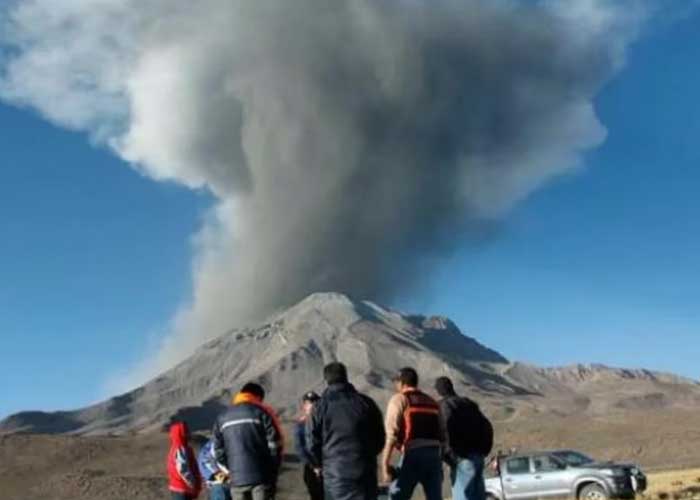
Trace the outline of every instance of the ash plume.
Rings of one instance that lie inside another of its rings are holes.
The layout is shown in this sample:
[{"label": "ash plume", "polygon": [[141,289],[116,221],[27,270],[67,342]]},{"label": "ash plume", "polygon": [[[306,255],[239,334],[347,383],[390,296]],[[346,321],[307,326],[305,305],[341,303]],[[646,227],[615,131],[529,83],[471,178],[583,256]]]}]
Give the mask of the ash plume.
[{"label": "ash plume", "polygon": [[196,240],[192,302],[182,306],[158,355],[138,372],[138,378],[149,376],[183,358],[206,339],[292,303],[315,291],[331,290],[384,301],[420,282],[414,269],[457,243],[480,221],[494,220],[544,182],[578,167],[583,152],[600,144],[607,133],[594,112],[593,99],[604,83],[623,65],[625,47],[635,37],[646,11],[642,3],[593,0],[524,2],[501,0],[296,0],[292,1],[190,0],[27,0],[13,3],[2,15],[2,51],[0,55],[0,94],[5,101],[34,109],[59,126],[88,132],[95,143],[108,147],[145,176],[212,192],[217,202]]}]

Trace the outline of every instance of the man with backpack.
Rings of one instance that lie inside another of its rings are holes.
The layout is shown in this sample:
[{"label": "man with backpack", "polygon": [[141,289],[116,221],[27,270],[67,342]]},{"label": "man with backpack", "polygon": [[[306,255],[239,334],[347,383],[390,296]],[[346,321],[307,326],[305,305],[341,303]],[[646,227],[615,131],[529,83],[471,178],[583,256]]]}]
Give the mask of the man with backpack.
[{"label": "man with backpack", "polygon": [[[439,405],[434,399],[418,389],[418,376],[416,370],[409,367],[401,368],[393,380],[397,393],[390,399],[386,414],[386,441],[383,455],[382,470],[385,482],[391,482],[389,492],[391,500],[409,500],[417,484],[421,483],[427,500],[441,500],[443,475],[442,462],[443,449],[446,445],[446,430],[440,415]],[[402,453],[398,473],[391,468],[391,460],[394,449]]]},{"label": "man with backpack", "polygon": [[477,403],[465,397],[460,397],[456,394],[451,380],[447,377],[439,377],[435,384],[435,389],[442,398],[439,403],[442,417],[448,434],[448,445],[445,449],[444,459],[451,468],[452,496],[453,500],[485,500],[486,496],[484,481],[484,463],[493,446],[493,428],[491,423],[482,413]]},{"label": "man with backpack", "polygon": [[233,405],[217,418],[212,435],[213,451],[218,463],[228,471],[233,500],[272,500],[276,492],[276,486],[283,455],[283,437],[281,427],[276,414],[271,408],[263,403],[265,391],[259,384],[250,382],[244,385],[240,392],[234,398]]}]

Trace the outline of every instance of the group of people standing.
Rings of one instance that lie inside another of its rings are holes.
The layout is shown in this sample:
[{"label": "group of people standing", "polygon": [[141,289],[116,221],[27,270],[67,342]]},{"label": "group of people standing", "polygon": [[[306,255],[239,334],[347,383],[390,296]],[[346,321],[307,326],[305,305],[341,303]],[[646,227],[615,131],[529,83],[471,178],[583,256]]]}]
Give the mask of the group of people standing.
[{"label": "group of people standing", "polygon": [[[325,366],[323,375],[327,386],[322,396],[310,391],[302,397],[302,414],[293,430],[296,452],[304,466],[303,479],[311,500],[375,500],[378,495],[380,481],[388,485],[389,500],[409,500],[418,484],[422,486],[427,500],[442,500],[443,462],[450,466],[453,500],[484,500],[484,462],[493,445],[493,428],[475,402],[456,394],[451,379],[442,376],[434,382],[437,400],[421,390],[416,370],[406,366],[393,377],[396,393],[389,401],[385,416],[370,397],[357,391],[349,381],[346,368],[342,363],[334,362]],[[198,467],[194,461],[194,453],[187,443],[186,427],[182,422],[171,425],[171,448],[168,463],[173,500],[188,500],[198,497],[202,481],[206,482],[211,500],[271,500],[275,497],[277,481],[282,463],[284,439],[279,421],[274,411],[264,403],[265,391],[259,384],[248,383],[240,391],[229,408],[217,418],[210,441],[200,450]],[[394,454],[399,453],[398,463],[394,466]]]}]

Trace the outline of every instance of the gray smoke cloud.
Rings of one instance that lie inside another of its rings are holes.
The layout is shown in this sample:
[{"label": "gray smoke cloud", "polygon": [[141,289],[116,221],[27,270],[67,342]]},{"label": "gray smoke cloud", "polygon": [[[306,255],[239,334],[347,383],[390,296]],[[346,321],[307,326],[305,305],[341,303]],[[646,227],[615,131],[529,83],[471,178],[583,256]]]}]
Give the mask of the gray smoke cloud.
[{"label": "gray smoke cloud", "polygon": [[128,383],[142,380],[183,358],[205,340],[239,324],[255,320],[314,291],[334,290],[385,301],[418,282],[416,266],[458,241],[481,221],[494,220],[546,181],[580,166],[582,153],[600,144],[607,133],[595,114],[593,99],[604,83],[623,65],[625,48],[635,36],[648,9],[641,2],[596,0],[546,1],[464,0],[280,0],[272,1],[224,0],[29,0],[16,2],[3,13],[0,95],[5,101],[32,108],[57,125],[88,132],[95,143],[107,146],[145,176],[212,191],[218,201],[196,240],[193,299],[174,316],[172,331],[157,354]]}]

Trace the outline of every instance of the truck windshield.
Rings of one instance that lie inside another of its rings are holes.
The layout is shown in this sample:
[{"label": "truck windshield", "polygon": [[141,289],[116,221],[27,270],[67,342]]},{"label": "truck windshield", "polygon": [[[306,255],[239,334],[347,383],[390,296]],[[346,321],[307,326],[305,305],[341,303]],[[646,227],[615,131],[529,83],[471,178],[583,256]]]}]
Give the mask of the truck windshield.
[{"label": "truck windshield", "polygon": [[575,467],[591,463],[595,461],[591,458],[579,452],[567,450],[554,452],[551,454],[570,465]]}]

